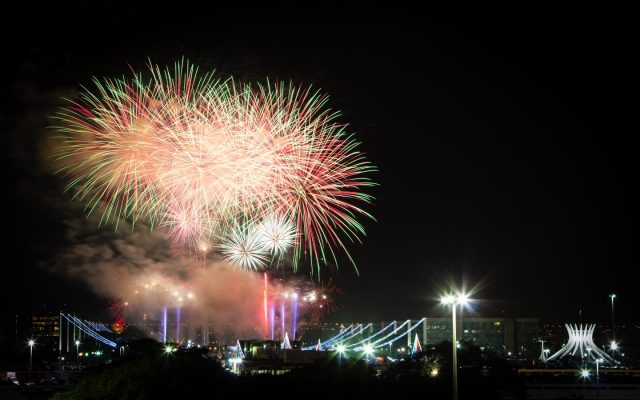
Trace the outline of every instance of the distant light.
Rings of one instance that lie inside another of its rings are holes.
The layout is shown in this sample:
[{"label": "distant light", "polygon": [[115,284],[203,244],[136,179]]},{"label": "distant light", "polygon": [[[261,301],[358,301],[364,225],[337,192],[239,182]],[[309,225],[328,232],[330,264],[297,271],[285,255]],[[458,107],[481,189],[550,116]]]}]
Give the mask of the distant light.
[{"label": "distant light", "polygon": [[588,378],[590,375],[590,374],[589,370],[585,369],[584,368],[581,372],[581,376],[584,378]]},{"label": "distant light", "polygon": [[430,371],[430,376],[433,377],[437,377],[439,373],[439,372],[438,368],[432,368]]},{"label": "distant light", "polygon": [[78,340],[75,341],[76,346],[78,346],[80,343],[80,341]]},{"label": "distant light", "polygon": [[341,344],[337,346],[337,351],[340,353],[344,353],[346,349],[344,345]]},{"label": "distant light", "polygon": [[614,341],[612,341],[610,345],[610,349],[613,351],[614,351],[618,350],[618,344]]},{"label": "distant light", "polygon": [[32,339],[31,338],[28,342],[29,347],[30,346],[33,346],[35,343],[36,342]]},{"label": "distant light", "polygon": [[468,304],[470,300],[468,297],[468,295],[463,293],[464,294],[453,295],[449,295],[443,296],[440,300],[442,304],[447,305],[452,304],[459,305],[457,304],[464,306]]},{"label": "distant light", "polygon": [[614,293],[612,294],[610,294],[609,297],[613,299],[617,298],[616,297],[616,294]]},{"label": "distant light", "polygon": [[173,346],[168,345],[166,347],[165,345],[164,352],[167,354],[169,354],[175,351],[175,348],[171,347]]},{"label": "distant light", "polygon": [[368,355],[372,354],[374,351],[373,347],[369,344],[368,344],[364,346],[364,352]]},{"label": "distant light", "polygon": [[190,299],[194,299],[192,298],[194,297],[192,293],[188,293],[187,297]]},{"label": "distant light", "polygon": [[443,296],[441,299],[441,303],[446,305],[451,304],[453,304],[455,301],[455,297],[452,295],[446,295],[448,296]]}]

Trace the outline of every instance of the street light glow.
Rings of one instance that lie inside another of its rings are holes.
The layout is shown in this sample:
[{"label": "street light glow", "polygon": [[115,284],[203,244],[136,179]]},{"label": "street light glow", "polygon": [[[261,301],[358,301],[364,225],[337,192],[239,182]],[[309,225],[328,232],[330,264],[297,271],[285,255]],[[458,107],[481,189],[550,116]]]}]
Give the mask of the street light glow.
[{"label": "street light glow", "polygon": [[618,349],[618,343],[617,345],[616,341],[611,341],[610,345],[610,349],[613,351],[617,351]]},{"label": "street light glow", "polygon": [[29,382],[32,382],[32,369],[33,351],[33,347],[35,343],[35,341],[34,339],[30,339],[28,342],[29,348],[30,348],[29,367]]},{"label": "street light glow", "polygon": [[445,305],[451,304],[455,303],[455,296],[451,295],[446,295],[441,298],[441,303]]},{"label": "street light glow", "polygon": [[442,305],[452,305],[450,304],[466,306],[470,301],[468,294],[464,293],[460,293],[462,294],[454,295],[450,294],[443,296],[440,300]]},{"label": "street light glow", "polygon": [[373,347],[369,344],[368,344],[364,346],[364,352],[368,355],[372,354],[374,351]]},{"label": "street light glow", "polygon": [[446,305],[451,305],[452,317],[452,347],[453,345],[452,354],[453,380],[453,400],[458,400],[457,367],[457,351],[459,347],[459,344],[457,340],[456,327],[456,313],[457,305],[461,305],[462,310],[470,301],[467,293],[462,293],[458,292],[456,295],[450,294],[446,295],[441,298],[441,304]]},{"label": "street light glow", "polygon": [[344,353],[345,351],[346,350],[344,345],[341,344],[337,346],[337,351],[340,353]]},{"label": "street light glow", "polygon": [[585,369],[583,369],[582,368],[581,373],[582,378],[587,378],[591,375],[590,374],[589,370]]}]

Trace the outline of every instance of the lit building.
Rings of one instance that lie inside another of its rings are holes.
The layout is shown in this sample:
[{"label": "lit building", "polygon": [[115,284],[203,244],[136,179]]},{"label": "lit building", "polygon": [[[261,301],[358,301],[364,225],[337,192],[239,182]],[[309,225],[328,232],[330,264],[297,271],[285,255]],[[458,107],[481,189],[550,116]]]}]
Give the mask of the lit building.
[{"label": "lit building", "polygon": [[31,335],[34,339],[49,338],[56,338],[56,341],[59,336],[59,315],[39,315],[37,316],[31,316]]},{"label": "lit building", "polygon": [[[469,342],[481,347],[502,353],[527,356],[536,356],[539,349],[538,339],[539,335],[539,320],[535,318],[492,318],[466,317],[457,321],[458,342]],[[452,341],[451,318],[427,318],[426,331],[423,336],[423,343],[433,345],[445,341]]]},{"label": "lit building", "polygon": [[21,334],[21,340],[34,339],[39,360],[53,359],[58,356],[59,348],[59,337],[60,333],[59,314],[45,313],[47,314],[33,315],[27,318],[26,334]]}]

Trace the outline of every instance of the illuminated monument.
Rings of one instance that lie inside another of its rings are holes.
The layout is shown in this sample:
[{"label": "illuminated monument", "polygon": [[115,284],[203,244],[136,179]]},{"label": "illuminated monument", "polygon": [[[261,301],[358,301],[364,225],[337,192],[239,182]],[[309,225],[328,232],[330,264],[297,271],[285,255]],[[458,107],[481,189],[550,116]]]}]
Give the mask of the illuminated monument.
[{"label": "illuminated monument", "polygon": [[543,362],[558,360],[568,355],[574,357],[580,357],[582,360],[594,362],[606,362],[612,365],[620,364],[603,350],[596,346],[593,340],[593,335],[595,328],[595,324],[583,325],[577,325],[565,324],[569,337],[568,342],[558,351],[547,358],[544,345],[539,359]]}]

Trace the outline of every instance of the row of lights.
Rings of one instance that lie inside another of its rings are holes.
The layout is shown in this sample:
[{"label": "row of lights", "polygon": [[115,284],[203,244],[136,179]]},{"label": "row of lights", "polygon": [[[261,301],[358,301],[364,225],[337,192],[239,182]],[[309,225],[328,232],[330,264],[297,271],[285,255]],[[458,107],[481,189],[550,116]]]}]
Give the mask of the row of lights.
[{"label": "row of lights", "polygon": [[[455,296],[453,295],[448,295],[441,298],[441,303],[447,305],[453,304],[458,305],[458,304],[464,306],[468,304],[469,300],[468,295],[464,294]],[[368,355],[373,355],[374,349],[371,345],[367,344],[363,348],[364,353]],[[337,352],[343,354],[347,351],[344,345],[341,344],[336,347]],[[403,346],[402,351],[405,350]]]},{"label": "row of lights", "polygon": [[[374,350],[373,346],[369,344],[368,344],[363,347],[363,349],[364,353],[368,355],[373,354]],[[341,344],[336,347],[336,351],[341,354],[344,354],[347,350],[345,346]]]}]

